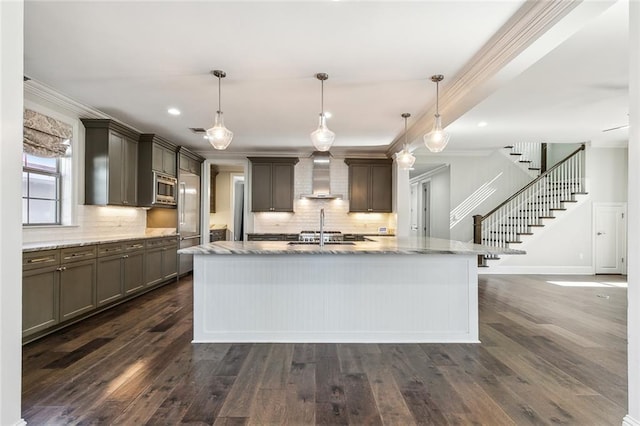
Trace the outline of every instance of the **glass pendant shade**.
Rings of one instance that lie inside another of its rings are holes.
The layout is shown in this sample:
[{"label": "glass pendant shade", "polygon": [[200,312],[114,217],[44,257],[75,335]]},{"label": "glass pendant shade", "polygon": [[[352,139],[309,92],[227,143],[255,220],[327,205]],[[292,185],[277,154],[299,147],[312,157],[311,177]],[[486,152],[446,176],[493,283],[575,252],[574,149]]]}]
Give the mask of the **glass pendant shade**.
[{"label": "glass pendant shade", "polygon": [[213,127],[212,127],[206,131],[207,138],[213,147],[218,150],[223,150],[227,148],[231,142],[233,137],[233,132],[227,129],[224,125],[223,115],[221,111],[217,111]]},{"label": "glass pendant shade", "polygon": [[436,114],[433,129],[423,137],[424,142],[426,146],[430,151],[435,153],[443,151],[450,139],[450,135],[443,130],[441,123],[441,118],[439,114]]},{"label": "glass pendant shade", "polygon": [[406,146],[396,154],[396,160],[399,167],[404,170],[410,170],[413,166],[416,160],[415,156],[408,150]]},{"label": "glass pendant shade", "polygon": [[326,125],[326,119],[323,113],[321,113],[319,119],[319,125],[317,129],[310,134],[311,139],[314,146],[317,151],[328,151],[332,145],[334,141],[335,137],[335,133],[328,129]]}]

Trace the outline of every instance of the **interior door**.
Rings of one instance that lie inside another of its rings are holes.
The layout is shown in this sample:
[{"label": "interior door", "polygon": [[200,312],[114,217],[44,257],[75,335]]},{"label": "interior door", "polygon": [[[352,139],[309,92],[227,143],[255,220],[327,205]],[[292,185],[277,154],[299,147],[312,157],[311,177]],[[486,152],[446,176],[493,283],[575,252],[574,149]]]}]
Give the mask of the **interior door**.
[{"label": "interior door", "polygon": [[626,226],[625,217],[625,208],[624,204],[602,204],[594,203],[594,255],[595,273],[600,274],[620,274],[625,272],[625,260],[626,256],[625,245]]}]

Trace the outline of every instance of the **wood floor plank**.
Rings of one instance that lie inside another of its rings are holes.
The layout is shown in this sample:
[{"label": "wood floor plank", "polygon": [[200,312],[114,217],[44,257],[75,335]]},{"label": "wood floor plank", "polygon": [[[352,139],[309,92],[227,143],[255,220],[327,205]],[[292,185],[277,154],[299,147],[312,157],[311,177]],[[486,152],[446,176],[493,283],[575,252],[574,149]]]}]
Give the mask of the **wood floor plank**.
[{"label": "wood floor plank", "polygon": [[291,368],[294,345],[292,344],[273,344],[271,347],[271,351],[266,362],[266,365],[263,377],[260,384],[260,389],[271,389],[284,390],[288,382],[288,378]]},{"label": "wood floor plank", "polygon": [[415,420],[411,414],[390,369],[384,364],[382,352],[364,354],[362,358],[363,367],[369,379],[371,390],[383,424],[388,425],[410,425],[415,424]]},{"label": "wood floor plank", "polygon": [[[315,424],[316,381],[316,363],[308,363],[292,362],[286,390],[286,404],[287,408],[286,413],[285,424],[294,425],[306,425]],[[308,357],[300,357],[299,355],[298,359],[311,359]]]},{"label": "wood floor plank", "polygon": [[251,348],[236,378],[234,385],[230,391],[220,411],[220,417],[230,417],[247,418],[251,415],[252,406],[255,402],[257,392],[267,365],[267,360],[272,346],[268,344],[254,344]]},{"label": "wood floor plank", "polygon": [[346,399],[344,393],[344,385],[339,363],[337,352],[337,347],[334,343],[325,345],[316,345],[316,354],[318,357],[316,361],[316,424],[326,425],[341,424],[349,424],[349,419],[346,407]]}]

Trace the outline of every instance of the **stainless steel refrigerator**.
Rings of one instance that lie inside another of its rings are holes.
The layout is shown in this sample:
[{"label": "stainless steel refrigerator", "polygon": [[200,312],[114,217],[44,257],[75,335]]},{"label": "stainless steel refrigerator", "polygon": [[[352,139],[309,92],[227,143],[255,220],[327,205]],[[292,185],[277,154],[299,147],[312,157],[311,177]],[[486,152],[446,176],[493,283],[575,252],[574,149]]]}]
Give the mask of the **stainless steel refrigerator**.
[{"label": "stainless steel refrigerator", "polygon": [[[178,178],[178,231],[180,235],[180,249],[202,244],[201,243],[200,222],[201,199],[200,192],[200,176],[180,170]],[[193,256],[181,254],[179,257],[179,265],[178,270],[180,276],[193,270]]]}]

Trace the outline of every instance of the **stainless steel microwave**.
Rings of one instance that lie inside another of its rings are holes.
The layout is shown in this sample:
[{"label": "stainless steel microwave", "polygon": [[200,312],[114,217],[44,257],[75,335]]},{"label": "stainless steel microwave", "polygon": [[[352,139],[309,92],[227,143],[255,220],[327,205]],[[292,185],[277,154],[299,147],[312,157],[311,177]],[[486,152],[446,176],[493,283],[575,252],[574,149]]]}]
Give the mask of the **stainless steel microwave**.
[{"label": "stainless steel microwave", "polygon": [[173,177],[155,172],[153,173],[154,179],[153,178],[154,186],[153,204],[157,205],[174,206],[177,204],[177,179]]}]

